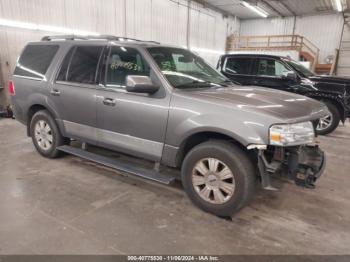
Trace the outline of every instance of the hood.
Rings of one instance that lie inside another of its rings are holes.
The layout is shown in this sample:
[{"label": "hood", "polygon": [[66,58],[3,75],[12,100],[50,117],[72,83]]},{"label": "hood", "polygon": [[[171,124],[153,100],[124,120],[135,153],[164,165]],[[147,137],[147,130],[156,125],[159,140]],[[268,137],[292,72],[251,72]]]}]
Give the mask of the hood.
[{"label": "hood", "polygon": [[309,79],[315,82],[325,82],[334,83],[350,85],[350,77],[331,76],[328,75],[319,75],[315,76],[309,77]]},{"label": "hood", "polygon": [[186,90],[186,92],[190,92],[198,98],[204,99],[208,102],[220,105],[224,104],[245,111],[253,111],[259,114],[263,114],[272,116],[281,120],[281,123],[286,122],[294,122],[314,120],[324,116],[328,113],[326,106],[317,101],[307,97],[273,89],[254,86],[237,86],[230,88],[216,88],[192,90]]},{"label": "hood", "polygon": [[350,78],[346,77],[330,76],[325,75],[325,76],[319,75],[321,76],[315,76],[307,78],[312,81],[317,89],[319,89],[323,91],[334,92],[338,93],[343,94],[345,93],[350,94]]}]

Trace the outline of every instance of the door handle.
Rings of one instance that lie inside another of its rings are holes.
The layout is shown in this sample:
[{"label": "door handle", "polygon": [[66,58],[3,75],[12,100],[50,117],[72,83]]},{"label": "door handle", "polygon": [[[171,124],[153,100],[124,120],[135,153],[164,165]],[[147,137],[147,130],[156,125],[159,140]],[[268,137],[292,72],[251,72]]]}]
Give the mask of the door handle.
[{"label": "door handle", "polygon": [[54,96],[59,96],[60,95],[60,91],[56,89],[53,89],[49,92]]},{"label": "door handle", "polygon": [[103,104],[109,106],[115,106],[116,103],[114,99],[109,98],[105,98],[103,101]]}]

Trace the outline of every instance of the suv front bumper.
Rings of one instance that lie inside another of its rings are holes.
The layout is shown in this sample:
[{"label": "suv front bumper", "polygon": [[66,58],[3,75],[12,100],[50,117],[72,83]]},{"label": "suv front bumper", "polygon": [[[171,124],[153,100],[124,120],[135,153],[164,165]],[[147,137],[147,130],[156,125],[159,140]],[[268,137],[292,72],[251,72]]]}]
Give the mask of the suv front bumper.
[{"label": "suv front bumper", "polygon": [[326,166],[326,160],[325,153],[316,145],[304,145],[306,146],[282,147],[268,147],[264,150],[258,148],[258,166],[263,188],[272,190],[276,189],[271,184],[271,175],[279,174],[289,179],[294,181],[296,185],[308,188],[314,188],[316,180],[323,174]]}]

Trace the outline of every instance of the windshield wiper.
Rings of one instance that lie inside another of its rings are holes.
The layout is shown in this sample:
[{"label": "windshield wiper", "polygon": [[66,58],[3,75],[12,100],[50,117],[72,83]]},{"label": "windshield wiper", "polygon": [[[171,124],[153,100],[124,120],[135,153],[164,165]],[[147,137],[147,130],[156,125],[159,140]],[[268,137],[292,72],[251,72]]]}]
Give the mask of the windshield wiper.
[{"label": "windshield wiper", "polygon": [[223,81],[219,83],[219,84],[223,86],[227,86],[231,84],[240,85],[238,82],[231,80],[227,79]]},{"label": "windshield wiper", "polygon": [[209,81],[195,81],[191,82],[183,84],[176,86],[176,88],[200,88],[211,87],[212,85],[213,84]]}]

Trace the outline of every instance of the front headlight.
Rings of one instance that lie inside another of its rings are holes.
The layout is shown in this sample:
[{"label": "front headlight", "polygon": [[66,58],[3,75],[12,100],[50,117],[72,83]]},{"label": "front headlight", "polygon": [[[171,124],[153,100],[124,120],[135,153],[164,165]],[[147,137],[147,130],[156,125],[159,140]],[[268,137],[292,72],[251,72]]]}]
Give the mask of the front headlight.
[{"label": "front headlight", "polygon": [[313,125],[310,121],[306,122],[291,124],[282,124],[272,125],[269,130],[269,135],[270,145],[285,146],[292,146],[297,145],[308,144],[313,142],[315,137]]}]

